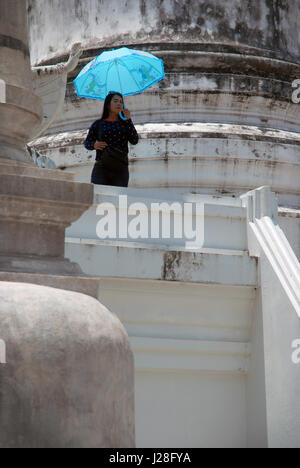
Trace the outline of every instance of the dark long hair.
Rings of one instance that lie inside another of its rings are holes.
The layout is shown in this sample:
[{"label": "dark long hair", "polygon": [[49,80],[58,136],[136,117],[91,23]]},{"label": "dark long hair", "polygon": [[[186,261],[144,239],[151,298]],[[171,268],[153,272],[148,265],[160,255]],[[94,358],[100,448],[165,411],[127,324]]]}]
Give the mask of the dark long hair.
[{"label": "dark long hair", "polygon": [[[118,92],[110,91],[106,97],[104,102],[103,111],[102,115],[101,120],[105,119],[109,116],[110,104],[114,96],[117,95],[121,97],[124,105],[124,102],[122,94]],[[121,120],[120,116],[118,116],[119,120]]]}]

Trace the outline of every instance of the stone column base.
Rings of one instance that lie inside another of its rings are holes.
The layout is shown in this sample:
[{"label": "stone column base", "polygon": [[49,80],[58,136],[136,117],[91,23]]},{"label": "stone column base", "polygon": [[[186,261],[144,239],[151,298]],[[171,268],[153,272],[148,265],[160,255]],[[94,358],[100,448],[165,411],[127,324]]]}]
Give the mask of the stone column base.
[{"label": "stone column base", "polygon": [[4,281],[9,282],[26,283],[44,286],[81,293],[94,298],[98,299],[99,295],[100,282],[99,278],[84,276],[68,276],[34,273],[10,272],[0,271],[0,282]]}]

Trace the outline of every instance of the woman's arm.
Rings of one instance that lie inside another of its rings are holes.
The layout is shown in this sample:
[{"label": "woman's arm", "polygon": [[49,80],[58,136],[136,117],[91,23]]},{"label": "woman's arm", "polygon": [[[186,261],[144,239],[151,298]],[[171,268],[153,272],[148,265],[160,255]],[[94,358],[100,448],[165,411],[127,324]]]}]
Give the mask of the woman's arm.
[{"label": "woman's arm", "polygon": [[85,142],[84,140],[84,145],[86,149],[91,151],[95,149],[94,146],[97,140],[98,134],[98,121],[95,121],[90,128],[87,136]]},{"label": "woman's arm", "polygon": [[131,119],[129,119],[125,121],[125,122],[127,126],[127,134],[128,140],[131,144],[135,145],[138,143],[139,139],[138,133],[137,132]]}]

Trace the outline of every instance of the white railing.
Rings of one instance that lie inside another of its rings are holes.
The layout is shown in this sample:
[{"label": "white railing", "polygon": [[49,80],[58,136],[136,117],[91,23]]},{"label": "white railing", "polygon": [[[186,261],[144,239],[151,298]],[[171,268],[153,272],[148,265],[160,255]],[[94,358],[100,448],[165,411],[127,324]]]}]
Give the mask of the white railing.
[{"label": "white railing", "polygon": [[271,265],[293,307],[300,319],[300,264],[289,243],[285,235],[277,222],[277,201],[275,195],[268,187],[265,186],[249,192],[241,197],[243,205],[247,208],[247,214],[248,224],[247,228],[249,253],[250,255],[259,257],[262,250]]}]

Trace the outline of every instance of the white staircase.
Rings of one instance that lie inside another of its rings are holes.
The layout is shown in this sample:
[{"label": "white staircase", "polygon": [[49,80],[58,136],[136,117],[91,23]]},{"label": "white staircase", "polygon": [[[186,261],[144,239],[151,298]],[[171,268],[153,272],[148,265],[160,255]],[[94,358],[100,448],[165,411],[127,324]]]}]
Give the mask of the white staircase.
[{"label": "white staircase", "polygon": [[[126,327],[135,356],[136,378],[136,412],[137,446],[176,447],[179,439],[181,447],[233,447],[290,445],[296,441],[284,435],[284,420],[299,428],[300,410],[287,409],[281,400],[281,395],[300,390],[299,370],[290,359],[292,341],[300,337],[298,322],[299,306],[299,263],[284,233],[277,223],[278,211],[274,196],[268,188],[261,188],[238,198],[196,194],[164,189],[155,190],[96,186],[94,206],[66,231],[66,255],[81,266],[84,272],[100,277],[100,300],[116,313]],[[140,220],[148,219],[148,235],[159,210],[161,218],[170,216],[170,237],[164,237],[161,229],[157,238],[125,236],[123,230],[126,216],[127,229],[133,217],[141,216]],[[174,235],[186,203],[191,203],[190,220],[197,234],[194,241]],[[115,219],[116,233],[115,237],[99,238],[98,220],[110,214]],[[180,424],[173,424],[170,431],[170,415],[175,409]],[[287,212],[279,212],[280,223],[287,227]],[[290,385],[276,395],[276,390],[285,380]],[[297,225],[288,232],[294,244]],[[299,223],[296,211],[290,219]]]}]

